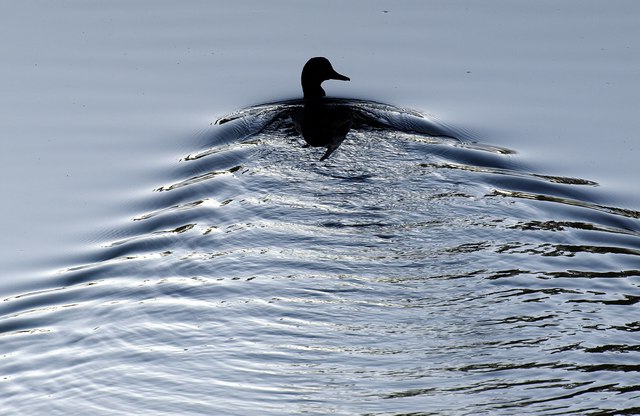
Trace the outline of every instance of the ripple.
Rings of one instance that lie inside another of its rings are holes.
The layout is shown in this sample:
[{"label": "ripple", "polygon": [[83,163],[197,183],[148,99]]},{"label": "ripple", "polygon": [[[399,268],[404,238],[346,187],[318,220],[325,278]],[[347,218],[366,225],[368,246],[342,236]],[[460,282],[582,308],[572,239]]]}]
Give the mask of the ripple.
[{"label": "ripple", "polygon": [[357,109],[358,121],[340,149],[325,162],[303,145],[287,117],[301,102],[270,103],[231,113],[194,138],[193,151],[167,170],[169,177],[134,208],[120,230],[103,234],[98,246],[53,276],[38,290],[4,298],[0,306],[0,371],[5,375],[0,405],[10,413],[49,414],[126,412],[133,408],[153,414],[247,414],[259,408],[262,414],[389,414],[389,409],[406,414],[630,414],[636,410],[640,351],[636,337],[639,327],[634,311],[638,303],[640,236],[637,211],[617,207],[594,194],[597,182],[532,171],[510,150],[477,141],[470,134],[415,112],[374,102],[341,100]]}]

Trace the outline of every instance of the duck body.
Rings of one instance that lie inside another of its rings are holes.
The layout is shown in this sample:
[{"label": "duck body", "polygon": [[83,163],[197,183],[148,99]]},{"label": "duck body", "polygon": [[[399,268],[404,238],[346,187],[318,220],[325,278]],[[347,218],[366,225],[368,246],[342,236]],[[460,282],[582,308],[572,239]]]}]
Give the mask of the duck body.
[{"label": "duck body", "polygon": [[324,99],[325,93],[321,86],[322,82],[332,79],[337,80],[349,81],[349,78],[336,72],[325,57],[316,57],[310,59],[305,65],[302,72],[301,80],[304,96],[304,107],[301,112],[297,112],[294,116],[294,122],[308,145],[314,147],[326,147],[327,150],[320,160],[326,160],[340,145],[351,128],[353,120],[353,112],[348,106],[331,104]]},{"label": "duck body", "polygon": [[327,150],[320,160],[322,161],[329,157],[341,144],[352,127],[353,115],[352,110],[346,106],[339,106],[333,105],[323,102],[324,100],[311,101],[313,102],[306,101],[302,113],[301,133],[307,144],[313,147],[326,147]]}]

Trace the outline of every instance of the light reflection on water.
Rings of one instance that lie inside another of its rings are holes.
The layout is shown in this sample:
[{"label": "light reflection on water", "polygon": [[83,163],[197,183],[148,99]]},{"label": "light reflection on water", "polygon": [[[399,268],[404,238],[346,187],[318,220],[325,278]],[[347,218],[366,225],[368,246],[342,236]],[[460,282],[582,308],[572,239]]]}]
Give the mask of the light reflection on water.
[{"label": "light reflection on water", "polygon": [[193,152],[182,158],[170,181],[159,185],[122,229],[102,241],[102,246],[56,276],[51,287],[5,299],[1,306],[3,408],[10,413],[84,414],[131,411],[160,414],[282,414],[630,414],[640,407],[636,304],[639,300],[640,213],[613,206],[594,194],[595,182],[528,171],[513,151],[464,140],[439,139],[420,133],[421,118],[374,103],[356,102],[352,104],[386,121],[384,126],[358,126],[327,162],[316,162],[322,152],[301,148],[301,139],[292,134],[286,114],[292,103],[286,101],[238,113],[196,138]]}]

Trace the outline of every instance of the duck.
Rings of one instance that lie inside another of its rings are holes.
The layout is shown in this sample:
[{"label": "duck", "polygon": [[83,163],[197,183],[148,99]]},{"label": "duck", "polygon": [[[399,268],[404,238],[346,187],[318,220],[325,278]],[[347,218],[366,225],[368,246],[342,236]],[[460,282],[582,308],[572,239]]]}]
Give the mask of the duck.
[{"label": "duck", "polygon": [[321,85],[325,80],[333,80],[350,81],[350,78],[335,71],[328,59],[324,57],[313,57],[304,65],[301,76],[301,81],[304,105],[303,109],[294,116],[294,123],[306,142],[306,147],[326,147],[326,151],[319,161],[325,161],[341,144],[350,130],[353,122],[353,112],[348,106],[331,104],[325,100],[325,92]]}]

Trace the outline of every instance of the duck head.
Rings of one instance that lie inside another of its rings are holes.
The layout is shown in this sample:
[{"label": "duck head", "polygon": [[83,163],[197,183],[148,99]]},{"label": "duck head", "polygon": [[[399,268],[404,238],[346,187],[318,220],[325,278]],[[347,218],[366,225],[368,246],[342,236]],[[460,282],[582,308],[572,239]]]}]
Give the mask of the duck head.
[{"label": "duck head", "polygon": [[350,78],[347,77],[336,72],[327,58],[323,57],[316,57],[309,59],[302,69],[301,81],[304,95],[304,98],[317,98],[325,96],[325,92],[320,85],[323,81],[332,79],[335,80],[350,81]]}]

